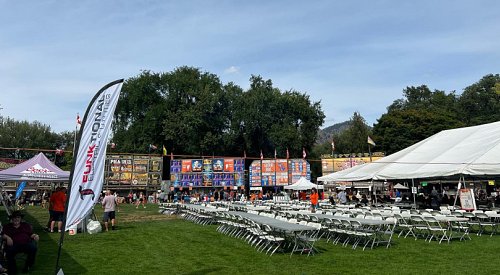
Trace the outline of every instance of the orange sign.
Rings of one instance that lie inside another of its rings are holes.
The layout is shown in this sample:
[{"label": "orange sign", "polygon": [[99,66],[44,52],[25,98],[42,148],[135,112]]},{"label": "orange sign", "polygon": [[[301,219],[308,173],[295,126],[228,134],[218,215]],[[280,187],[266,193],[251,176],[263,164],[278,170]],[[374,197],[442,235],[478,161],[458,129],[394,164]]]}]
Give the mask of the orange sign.
[{"label": "orange sign", "polygon": [[234,172],[234,159],[224,159],[224,171],[227,172]]},{"label": "orange sign", "polygon": [[263,160],[262,163],[262,173],[274,173],[276,169],[277,161],[273,160]]},{"label": "orange sign", "polygon": [[191,164],[192,164],[191,160],[182,160],[182,171],[183,173],[187,172],[191,172]]}]

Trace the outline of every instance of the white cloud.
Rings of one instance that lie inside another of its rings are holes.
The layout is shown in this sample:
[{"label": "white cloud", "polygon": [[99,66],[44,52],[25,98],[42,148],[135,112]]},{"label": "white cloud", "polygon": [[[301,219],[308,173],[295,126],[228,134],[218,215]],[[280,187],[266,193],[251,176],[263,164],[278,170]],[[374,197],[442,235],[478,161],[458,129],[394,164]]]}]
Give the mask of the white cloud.
[{"label": "white cloud", "polygon": [[235,66],[231,66],[223,71],[225,72],[223,73],[228,74],[236,74],[240,73],[240,68]]}]

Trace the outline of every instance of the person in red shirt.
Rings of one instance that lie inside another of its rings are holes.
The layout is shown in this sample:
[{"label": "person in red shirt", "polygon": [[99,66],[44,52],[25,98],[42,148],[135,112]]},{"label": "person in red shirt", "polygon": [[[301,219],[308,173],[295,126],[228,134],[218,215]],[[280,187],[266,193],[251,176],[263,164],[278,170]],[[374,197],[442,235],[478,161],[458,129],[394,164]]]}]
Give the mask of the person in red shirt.
[{"label": "person in red shirt", "polygon": [[311,212],[314,214],[318,206],[318,202],[319,196],[317,192],[316,188],[312,188],[312,192],[310,196],[311,206]]},{"label": "person in red shirt", "polygon": [[7,260],[8,270],[8,274],[16,274],[16,261],[15,256],[19,253],[23,253],[27,254],[27,257],[23,271],[25,273],[30,271],[34,264],[37,248],[36,242],[39,240],[39,236],[33,233],[32,226],[26,222],[22,222],[23,214],[19,211],[13,211],[9,217],[11,222],[5,225],[2,229],[2,239],[6,242],[5,252]]},{"label": "person in red shirt", "polygon": [[61,187],[60,190],[53,193],[50,198],[50,204],[52,207],[53,218],[51,222],[50,231],[50,232],[54,232],[54,228],[56,221],[58,224],[58,232],[61,232],[62,228],[62,223],[63,219],[66,200],[66,187]]},{"label": "person in red shirt", "polygon": [[302,191],[299,193],[299,200],[304,201],[308,200],[307,199],[307,195],[306,192]]}]

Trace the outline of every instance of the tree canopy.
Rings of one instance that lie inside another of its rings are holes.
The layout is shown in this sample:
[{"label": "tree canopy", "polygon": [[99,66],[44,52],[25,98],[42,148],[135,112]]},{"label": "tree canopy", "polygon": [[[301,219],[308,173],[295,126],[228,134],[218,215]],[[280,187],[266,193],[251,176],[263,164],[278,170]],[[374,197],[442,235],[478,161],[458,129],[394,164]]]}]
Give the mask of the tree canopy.
[{"label": "tree canopy", "polygon": [[500,120],[500,94],[498,90],[500,83],[500,75],[490,75],[485,76],[476,83],[465,88],[462,94],[458,96],[453,92],[448,93],[437,90],[431,91],[427,86],[409,87],[403,90],[403,98],[396,100],[387,108],[387,112],[379,118],[373,128],[373,132],[380,150],[390,154],[400,150],[443,130],[482,124]]},{"label": "tree canopy", "polygon": [[[255,157],[259,156],[261,149],[265,157],[274,157],[275,149],[279,157],[285,157],[288,148],[291,157],[301,157],[303,148],[307,149],[309,157],[316,158],[324,154],[331,154],[331,136],[323,139],[328,141],[316,145],[317,137],[325,117],[320,102],[313,102],[306,93],[292,90],[283,91],[273,86],[273,82],[255,74],[250,77],[250,86],[246,91],[233,83],[223,84],[217,76],[199,69],[185,66],[170,72],[160,73],[146,71],[125,81],[115,114],[112,142],[118,145],[114,151],[128,153],[160,153],[162,146],[177,155],[198,155],[236,156],[245,154]],[[442,130],[488,123],[500,120],[500,75],[489,74],[464,89],[461,94],[430,89],[426,85],[405,87],[403,97],[394,101],[370,129],[359,112],[355,112],[343,131],[334,133],[335,153],[358,153],[367,151],[366,138],[370,135],[377,144],[374,150],[389,154],[405,148]],[[53,133],[49,126],[36,122],[18,121],[0,116],[0,145],[4,148],[25,148],[49,150],[61,149],[72,150],[74,132]],[[19,152],[4,150],[1,156],[11,158],[30,158],[35,152]],[[71,166],[71,155],[67,154],[62,158],[58,158],[59,165]],[[150,144],[157,146],[157,150],[150,151]]]},{"label": "tree canopy", "polygon": [[291,156],[300,156],[302,148],[311,149],[314,145],[315,138],[324,120],[324,116],[319,102],[312,102],[307,94],[294,91],[283,92],[274,86],[271,81],[255,75],[250,78],[250,88],[246,91],[233,83],[223,85],[217,76],[191,67],[180,67],[172,72],[162,73],[143,72],[139,76],[128,79],[125,83],[117,106],[113,131],[113,142],[117,143],[120,151],[143,153],[149,148],[149,144],[166,147],[167,151],[185,155],[243,155],[245,151],[250,156],[258,156],[261,150],[267,157],[273,155],[275,150],[283,156],[288,147]]},{"label": "tree canopy", "polygon": [[[50,126],[41,123],[37,121],[32,122],[24,121],[17,121],[13,119],[0,116],[0,143],[2,147],[7,148],[54,148],[58,141],[58,135],[52,132]],[[16,158],[21,158],[32,157],[29,153],[23,151],[13,152],[6,151],[1,154],[5,157]]]}]

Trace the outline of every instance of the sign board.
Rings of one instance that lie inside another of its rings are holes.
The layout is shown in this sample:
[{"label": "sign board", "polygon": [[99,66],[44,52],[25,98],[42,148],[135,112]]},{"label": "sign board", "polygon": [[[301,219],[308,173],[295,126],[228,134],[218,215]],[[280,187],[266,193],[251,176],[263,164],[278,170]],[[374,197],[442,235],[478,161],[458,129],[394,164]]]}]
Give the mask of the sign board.
[{"label": "sign board", "polygon": [[488,180],[488,185],[493,186],[495,185],[495,181],[493,180]]},{"label": "sign board", "polygon": [[209,187],[221,187],[240,186],[244,185],[245,167],[244,159],[238,158],[218,158],[210,159],[196,159],[174,160],[170,160],[170,179],[175,187],[185,187],[189,186],[196,187],[200,187],[204,186]]},{"label": "sign board", "polygon": [[350,156],[344,156],[333,158],[325,158],[321,160],[322,171],[322,175],[327,175],[331,173],[341,171],[351,167],[377,160],[382,158],[382,156],[372,156],[371,160],[367,153],[364,157],[358,155],[358,157]]},{"label": "sign board", "polygon": [[417,187],[412,187],[412,194],[417,194]]},{"label": "sign board", "polygon": [[462,209],[467,210],[476,210],[476,207],[474,195],[471,189],[460,189],[459,194]]},{"label": "sign board", "polygon": [[428,182],[421,182],[421,186],[424,187],[428,185]]},{"label": "sign board", "polygon": [[284,186],[295,183],[302,177],[309,179],[311,178],[310,164],[305,159],[275,159],[273,160],[259,160],[253,161],[249,168],[249,180],[250,186]]}]

